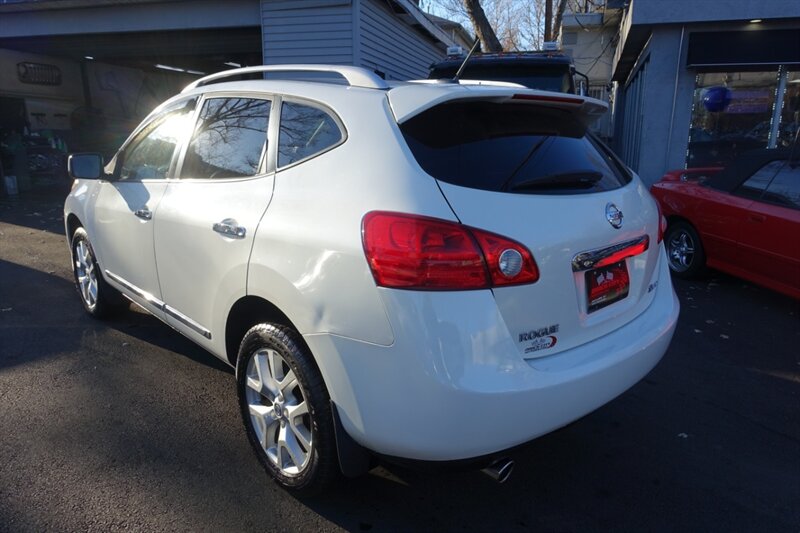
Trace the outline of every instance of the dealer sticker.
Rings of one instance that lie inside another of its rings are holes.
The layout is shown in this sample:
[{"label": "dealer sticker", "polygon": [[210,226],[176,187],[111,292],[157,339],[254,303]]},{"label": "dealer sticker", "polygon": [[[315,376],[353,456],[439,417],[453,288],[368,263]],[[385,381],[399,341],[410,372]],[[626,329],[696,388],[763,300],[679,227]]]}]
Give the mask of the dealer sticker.
[{"label": "dealer sticker", "polygon": [[532,341],[531,345],[525,348],[524,353],[526,354],[542,350],[551,348],[556,345],[557,341],[557,337],[552,335],[541,337]]}]

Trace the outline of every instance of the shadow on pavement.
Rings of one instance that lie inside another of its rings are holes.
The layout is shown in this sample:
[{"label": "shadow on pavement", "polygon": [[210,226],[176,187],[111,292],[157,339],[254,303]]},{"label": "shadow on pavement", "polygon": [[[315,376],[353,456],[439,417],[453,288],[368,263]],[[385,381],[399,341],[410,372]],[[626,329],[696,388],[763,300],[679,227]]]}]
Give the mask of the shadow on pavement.
[{"label": "shadow on pavement", "polygon": [[212,368],[232,373],[232,369],[227,365],[173,330],[156,318],[132,305],[130,309],[111,319],[103,321],[93,319],[84,312],[73,283],[61,277],[0,259],[0,329],[3,339],[3,348],[0,354],[0,372],[4,367],[28,363],[37,359],[45,359],[86,347],[88,339],[106,336],[111,331],[116,331],[119,337],[131,337],[120,342],[130,346],[136,339],[144,346],[152,346],[178,354]]},{"label": "shadow on pavement", "polygon": [[[539,439],[519,453],[510,482],[499,486],[478,472],[423,472],[384,464],[358,480],[344,480],[327,495],[308,501],[297,500],[272,484],[251,451],[240,422],[233,375],[229,367],[149,315],[132,310],[109,322],[97,322],[84,314],[69,275],[63,241],[52,234],[27,255],[0,250],[0,514],[0,530],[266,530],[297,531],[343,529],[354,531],[695,530],[792,531],[800,521],[800,419],[796,401],[800,392],[800,323],[797,302],[719,274],[701,282],[675,282],[683,309],[676,334],[664,360],[637,386],[582,420]],[[0,201],[0,221],[18,225],[30,206],[7,208]],[[49,258],[53,274],[33,260],[57,243],[61,248]],[[418,405],[410,394],[408,408],[427,410],[438,406]]]},{"label": "shadow on pavement", "polygon": [[64,234],[63,207],[67,192],[55,191],[47,191],[35,193],[24,193],[18,197],[12,198],[0,198],[0,221],[37,230],[42,230],[62,235]]}]

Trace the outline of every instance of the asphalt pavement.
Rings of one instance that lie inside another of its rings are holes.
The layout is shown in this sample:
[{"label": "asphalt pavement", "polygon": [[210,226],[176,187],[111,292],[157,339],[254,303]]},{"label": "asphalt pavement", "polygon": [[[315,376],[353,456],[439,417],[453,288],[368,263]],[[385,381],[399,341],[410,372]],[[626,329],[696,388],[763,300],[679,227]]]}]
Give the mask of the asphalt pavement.
[{"label": "asphalt pavement", "polygon": [[94,321],[84,313],[73,285],[61,214],[61,197],[50,195],[0,199],[0,531],[92,530],[269,531],[450,531],[603,530],[626,531],[800,531],[800,303],[720,273],[696,282],[675,281],[682,308],[676,336],[662,362],[640,383],[614,401],[568,427],[541,438],[520,453],[511,480],[500,486],[479,472],[421,472],[390,465],[379,466],[360,479],[343,481],[331,493],[310,501],[298,500],[271,483],[248,446],[237,409],[233,371],[156,319],[134,309],[109,322]]}]

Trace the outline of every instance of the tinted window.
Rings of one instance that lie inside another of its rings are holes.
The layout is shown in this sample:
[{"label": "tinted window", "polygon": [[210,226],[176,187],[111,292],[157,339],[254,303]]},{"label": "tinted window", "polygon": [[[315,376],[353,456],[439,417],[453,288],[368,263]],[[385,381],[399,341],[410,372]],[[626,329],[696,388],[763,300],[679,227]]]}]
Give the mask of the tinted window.
[{"label": "tinted window", "polygon": [[257,173],[266,145],[270,108],[270,101],[264,100],[241,98],[212,98],[204,103],[193,137],[188,147],[181,172],[181,178],[217,179],[253,176]]},{"label": "tinted window", "polygon": [[336,144],[343,138],[342,133],[334,119],[321,109],[301,104],[289,102],[283,102],[281,113],[278,155],[278,167],[283,167],[321,152]]},{"label": "tinted window", "polygon": [[163,179],[167,176],[175,149],[181,137],[191,126],[191,113],[194,108],[194,100],[187,102],[181,102],[178,109],[168,110],[148,124],[131,142],[125,149],[119,179],[126,180],[153,179]]},{"label": "tinted window", "polygon": [[764,194],[763,199],[767,201],[793,208],[800,208],[800,166],[790,166],[787,162],[777,173]]},{"label": "tinted window", "polygon": [[777,160],[769,162],[758,170],[743,183],[737,190],[737,194],[750,198],[759,198],[770,182],[783,165],[784,161]]},{"label": "tinted window", "polygon": [[572,117],[568,112],[522,104],[500,104],[485,102],[459,102],[435,107],[409,120],[400,127],[407,143],[421,167],[433,177],[449,183],[482,190],[545,194],[571,194],[615,189],[629,182],[631,178],[605,146],[587,135],[586,128]]}]

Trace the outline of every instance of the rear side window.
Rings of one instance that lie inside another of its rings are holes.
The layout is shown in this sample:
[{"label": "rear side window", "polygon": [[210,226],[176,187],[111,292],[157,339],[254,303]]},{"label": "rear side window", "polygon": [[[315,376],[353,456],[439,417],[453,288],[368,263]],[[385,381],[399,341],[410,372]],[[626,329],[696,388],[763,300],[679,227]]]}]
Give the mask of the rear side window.
[{"label": "rear side window", "polygon": [[336,145],[343,139],[343,135],[335,120],[324,110],[307,105],[291,102],[284,102],[282,106],[281,115],[278,154],[278,167],[284,167],[322,152]]},{"label": "rear side window", "polygon": [[800,166],[792,166],[788,161],[777,173],[767,188],[763,196],[764,200],[788,207],[800,209]]},{"label": "rear side window", "polygon": [[188,147],[181,172],[181,178],[212,179],[247,177],[257,174],[266,145],[270,108],[270,101],[246,98],[212,98],[205,101],[192,139]]},{"label": "rear side window", "polygon": [[760,198],[763,192],[767,187],[770,182],[783,165],[785,161],[777,160],[766,164],[758,170],[751,176],[738,188],[737,193],[742,196],[755,199]]},{"label": "rear side window", "polygon": [[631,176],[606,146],[588,135],[586,128],[568,112],[523,104],[502,104],[487,102],[456,102],[435,107],[409,120],[400,127],[407,143],[420,166],[434,178],[460,186],[483,190],[533,194],[576,194],[616,189],[630,182]]}]

